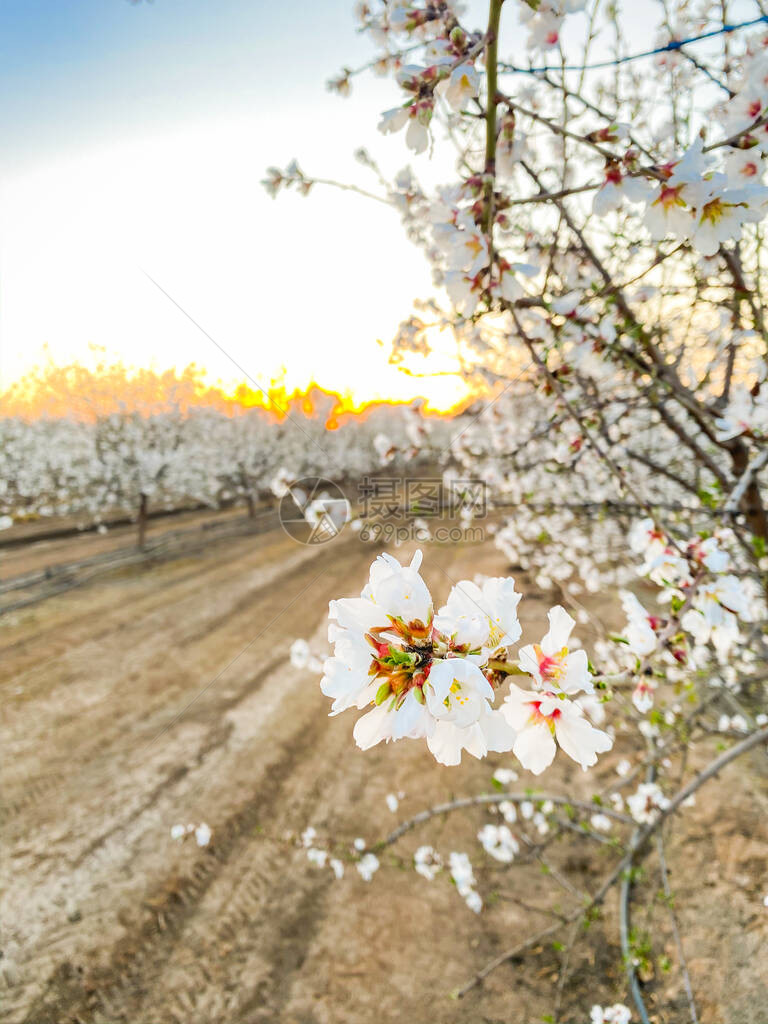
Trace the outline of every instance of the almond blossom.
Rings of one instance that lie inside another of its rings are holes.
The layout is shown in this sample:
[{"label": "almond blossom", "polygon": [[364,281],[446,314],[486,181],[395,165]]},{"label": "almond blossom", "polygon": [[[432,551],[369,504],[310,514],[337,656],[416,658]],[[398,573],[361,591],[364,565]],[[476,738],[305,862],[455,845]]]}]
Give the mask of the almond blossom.
[{"label": "almond blossom", "polygon": [[513,685],[500,711],[517,735],[512,749],[521,764],[535,775],[541,774],[553,761],[558,746],[585,770],[597,763],[597,754],[610,750],[614,742],[609,735],[591,725],[578,705],[564,696],[560,697],[551,692],[526,692]]},{"label": "almond blossom", "polygon": [[507,826],[503,825],[486,824],[478,834],[478,839],[487,853],[502,863],[511,863],[519,852],[519,844]]},{"label": "almond blossom", "polygon": [[641,783],[635,793],[627,797],[627,805],[629,812],[636,822],[640,824],[649,824],[656,818],[659,813],[668,807],[669,801],[664,795],[658,784],[649,782]]},{"label": "almond blossom", "polygon": [[621,591],[620,596],[624,612],[627,618],[627,625],[623,631],[630,651],[641,657],[651,654],[656,648],[658,642],[655,630],[660,626],[660,620],[656,617],[649,615],[637,597],[629,591]]},{"label": "almond blossom", "polygon": [[561,606],[557,606],[548,613],[550,628],[540,643],[522,648],[519,655],[519,667],[531,676],[537,690],[530,693],[512,684],[501,710],[507,721],[517,734],[512,750],[523,766],[538,775],[554,761],[557,744],[585,770],[597,762],[597,754],[611,749],[612,741],[608,734],[594,727],[588,720],[579,704],[569,699],[580,691],[590,694],[594,689],[585,651],[570,652],[567,643],[575,622]]},{"label": "almond blossom", "polygon": [[[463,749],[479,758],[491,751],[509,751],[515,738],[499,711],[493,708],[495,675],[487,666],[490,655],[519,636],[515,611],[520,597],[514,590],[514,581],[488,580],[476,618],[466,613],[458,620],[452,637],[442,634],[434,618],[431,594],[419,572],[422,559],[420,550],[406,567],[386,553],[375,560],[360,597],[331,602],[329,638],[335,645],[334,655],[327,660],[320,689],[333,700],[331,715],[352,707],[369,709],[356,723],[353,736],[361,749],[407,737],[424,738],[437,761],[449,765],[459,764]],[[472,590],[457,588],[446,607],[465,609]]]},{"label": "almond blossom", "polygon": [[464,107],[467,101],[477,96],[479,92],[480,82],[480,76],[472,64],[462,63],[453,69],[449,78],[440,83],[436,89],[454,111],[458,112]]},{"label": "almond blossom", "polygon": [[540,644],[524,646],[519,653],[519,664],[521,669],[532,676],[537,687],[543,689],[552,689],[561,693],[571,694],[582,691],[590,694],[593,690],[586,652],[582,650],[569,651],[567,644],[576,621],[561,606],[556,606],[547,613],[550,627]]},{"label": "almond blossom", "polygon": [[430,592],[420,574],[422,557],[420,550],[406,567],[386,553],[375,560],[360,597],[331,601],[329,636],[336,649],[327,661],[320,689],[333,700],[331,715],[353,707],[367,711],[354,726],[354,737],[360,749],[405,738],[423,738],[436,760],[443,765],[459,765],[463,750],[480,759],[489,753],[513,750],[523,765],[538,774],[554,759],[555,737],[565,752],[585,767],[595,763],[597,753],[611,748],[610,737],[590,724],[581,707],[569,698],[580,692],[588,696],[594,690],[585,651],[569,651],[567,644],[575,622],[560,605],[549,611],[550,629],[540,644],[523,646],[517,657],[521,672],[530,674],[538,692],[526,693],[513,685],[500,708],[494,708],[495,692],[515,669],[508,658],[522,631],[516,614],[521,597],[512,578],[484,578],[480,584],[465,580],[454,585],[446,603],[435,616]]}]

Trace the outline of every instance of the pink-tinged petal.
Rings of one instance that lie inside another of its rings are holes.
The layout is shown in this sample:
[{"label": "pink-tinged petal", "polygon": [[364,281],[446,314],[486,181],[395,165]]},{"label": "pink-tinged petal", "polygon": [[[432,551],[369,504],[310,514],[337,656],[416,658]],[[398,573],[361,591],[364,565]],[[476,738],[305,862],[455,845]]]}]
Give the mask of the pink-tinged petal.
[{"label": "pink-tinged petal", "polygon": [[534,701],[537,705],[541,698],[538,694],[526,692],[511,684],[509,692],[499,710],[513,730],[519,731],[523,729],[529,720],[535,709]]},{"label": "pink-tinged petal", "polygon": [[564,702],[553,694],[547,693],[541,696],[538,710],[542,716],[549,717],[564,706]]},{"label": "pink-tinged petal", "polygon": [[546,722],[529,724],[519,733],[513,747],[513,751],[523,767],[536,775],[541,774],[553,761],[556,751],[556,745],[549,728]]},{"label": "pink-tinged petal", "polygon": [[597,762],[597,753],[605,752],[611,749],[613,742],[608,734],[595,728],[576,711],[575,707],[569,706],[566,712],[556,718],[555,725],[557,740],[563,751],[585,770]]},{"label": "pink-tinged petal", "polygon": [[558,605],[551,609],[548,614],[549,630],[543,639],[541,646],[545,654],[552,655],[560,652],[567,644],[572,630],[575,625],[575,621],[566,611],[563,607]]}]

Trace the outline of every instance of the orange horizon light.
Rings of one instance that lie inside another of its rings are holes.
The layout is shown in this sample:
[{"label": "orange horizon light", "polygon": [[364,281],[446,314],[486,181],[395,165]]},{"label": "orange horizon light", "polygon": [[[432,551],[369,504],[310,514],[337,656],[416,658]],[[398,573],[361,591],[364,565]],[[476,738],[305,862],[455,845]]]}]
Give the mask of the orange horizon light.
[{"label": "orange horizon light", "polygon": [[421,393],[408,397],[355,397],[352,393],[325,387],[312,380],[302,387],[287,388],[283,380],[273,380],[262,390],[243,381],[228,389],[223,383],[207,384],[205,370],[192,363],[181,372],[127,367],[122,363],[101,363],[91,369],[76,362],[62,367],[50,363],[29,373],[0,393],[0,416],[32,420],[42,418],[72,418],[87,422],[118,412],[152,415],[175,408],[185,412],[193,408],[210,408],[231,416],[256,408],[278,423],[297,411],[308,417],[324,415],[326,429],[335,430],[348,421],[365,418],[372,410],[384,407],[413,407],[416,402],[421,413],[431,417],[452,417],[459,414],[482,394],[467,387],[467,395],[450,403]]}]

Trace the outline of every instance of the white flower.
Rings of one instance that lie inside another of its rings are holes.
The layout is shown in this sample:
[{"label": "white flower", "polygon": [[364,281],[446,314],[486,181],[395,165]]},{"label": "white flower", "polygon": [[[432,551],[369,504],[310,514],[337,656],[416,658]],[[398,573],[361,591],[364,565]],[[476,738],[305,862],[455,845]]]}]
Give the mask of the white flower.
[{"label": "white flower", "polygon": [[443,80],[436,88],[453,110],[459,112],[467,101],[477,96],[479,92],[480,76],[472,64],[464,63],[454,68],[447,80]]},{"label": "white flower", "polygon": [[759,181],[764,169],[762,154],[758,146],[747,149],[740,149],[732,150],[726,158],[726,170],[729,178],[745,184]]},{"label": "white flower", "polygon": [[694,597],[693,602],[694,607],[702,613],[709,624],[715,626],[729,623],[733,617],[745,616],[747,610],[744,591],[736,576],[729,574],[701,586]]},{"label": "white flower", "polygon": [[603,702],[597,694],[582,694],[575,698],[575,702],[585,714],[588,719],[593,725],[598,726],[602,725],[606,718],[605,706]]},{"label": "white flower", "polygon": [[666,183],[660,186],[659,190],[650,201],[645,213],[644,222],[654,241],[660,241],[670,234],[684,240],[688,238],[695,227],[695,223],[691,212],[682,196],[683,184],[674,187]]},{"label": "white flower", "polygon": [[594,830],[602,832],[610,832],[612,825],[611,819],[607,815],[600,813],[591,815],[590,822]]},{"label": "white flower", "polygon": [[649,517],[634,523],[629,532],[628,539],[631,550],[636,554],[654,557],[666,548],[666,540],[662,532],[658,530],[653,519]]},{"label": "white flower", "polygon": [[758,396],[754,397],[744,388],[736,388],[730,402],[723,411],[723,416],[716,421],[718,439],[725,440],[748,432],[758,436],[764,436],[768,430],[768,400],[766,400],[766,389],[762,389]]},{"label": "white flower", "polygon": [[426,123],[423,119],[416,116],[411,116],[406,134],[406,145],[417,155],[425,151],[429,145],[429,139],[428,120]]},{"label": "white flower", "polygon": [[343,862],[336,858],[331,858],[329,862],[330,867],[334,873],[336,879],[339,880],[344,876],[345,870]]},{"label": "white flower", "polygon": [[643,678],[639,680],[634,689],[632,695],[632,702],[637,711],[642,714],[646,714],[653,706],[654,702],[655,683],[650,679]]},{"label": "white flower", "polygon": [[402,106],[385,111],[381,116],[378,126],[378,130],[384,134],[391,134],[403,129],[409,118],[409,106]]},{"label": "white flower", "polygon": [[620,591],[619,595],[628,621],[623,634],[628,642],[629,650],[640,657],[647,656],[655,650],[658,642],[656,634],[652,626],[652,620],[643,606],[635,595],[628,591]]},{"label": "white flower", "polygon": [[580,764],[584,770],[597,762],[597,753],[608,751],[612,746],[612,741],[608,734],[591,726],[576,703],[547,692],[525,692],[513,685],[500,710],[510,726],[517,734],[513,747],[514,754],[525,768],[538,776],[552,763],[556,752],[556,740],[565,753]]},{"label": "white flower", "polygon": [[623,204],[625,200],[634,203],[640,203],[648,200],[652,190],[650,184],[643,178],[624,175],[616,164],[615,165],[609,168],[603,184],[594,196],[593,203],[593,212],[598,216],[602,216],[611,211],[619,209]]},{"label": "white flower", "polygon": [[311,847],[317,835],[316,830],[311,826],[310,826],[302,832],[300,837],[302,844],[305,848]]},{"label": "white flower", "polygon": [[720,546],[720,539],[714,535],[701,541],[697,542],[693,549],[695,554],[706,568],[715,573],[722,573],[730,566],[730,557],[727,551],[723,550]]},{"label": "white flower", "polygon": [[512,769],[499,768],[494,771],[493,779],[501,785],[506,786],[512,782],[517,781],[519,777],[517,772]]},{"label": "white flower", "polygon": [[758,184],[724,191],[719,195],[713,196],[697,210],[697,219],[693,230],[689,236],[693,247],[704,256],[714,256],[718,251],[722,243],[739,238],[743,223],[759,221],[763,215],[759,207],[764,204],[768,195],[768,189]]},{"label": "white flower", "polygon": [[398,810],[399,802],[397,796],[393,793],[388,793],[385,799],[387,806],[390,812],[394,813]]},{"label": "white flower", "polygon": [[517,810],[515,805],[513,802],[505,800],[498,804],[498,808],[504,819],[508,823],[515,823],[517,819]]},{"label": "white flower", "polygon": [[703,139],[699,136],[695,141],[677,162],[673,165],[673,171],[668,183],[673,186],[698,183],[711,167],[714,161],[713,156],[703,153]]},{"label": "white flower", "polygon": [[369,852],[364,855],[356,864],[356,868],[364,881],[368,882],[379,868],[380,864],[379,860],[374,854]]},{"label": "white flower", "polygon": [[305,668],[308,664],[310,657],[310,649],[308,643],[303,639],[296,639],[292,644],[290,650],[290,658],[291,664],[294,668],[301,669]]},{"label": "white flower", "polygon": [[471,217],[462,215],[457,220],[456,226],[448,224],[436,227],[434,233],[436,242],[446,254],[447,270],[452,271],[463,271],[469,279],[475,277],[489,265],[489,248],[487,236],[476,224]]},{"label": "white flower", "polygon": [[452,851],[449,856],[449,868],[453,879],[460,893],[476,884],[470,860],[466,853]]},{"label": "white flower", "polygon": [[280,467],[270,484],[270,489],[277,498],[281,498],[288,492],[290,484],[294,478],[284,467]]},{"label": "white flower", "polygon": [[494,690],[477,665],[463,658],[453,658],[434,663],[425,691],[428,709],[436,719],[452,722],[462,729],[475,723],[489,708],[494,696]]},{"label": "white flower", "polygon": [[500,710],[486,710],[477,721],[467,728],[463,728],[450,721],[438,721],[435,725],[433,733],[427,737],[428,747],[438,762],[445,765],[458,765],[461,760],[461,754],[464,749],[476,758],[482,758],[489,752],[505,752],[511,750],[515,735]]},{"label": "white flower", "polygon": [[393,459],[397,451],[396,447],[387,435],[380,431],[374,436],[372,444],[382,464],[385,465]]},{"label": "white flower", "polygon": [[324,867],[328,857],[327,850],[311,847],[307,851],[307,859],[314,865],[320,867]]},{"label": "white flower", "polygon": [[591,1010],[590,1019],[590,1024],[631,1024],[632,1015],[630,1010],[625,1004],[615,1004],[612,1006],[603,1008],[599,1005],[594,1005]]},{"label": "white flower", "polygon": [[475,913],[480,913],[483,905],[481,897],[476,890],[470,889],[465,893],[464,897],[467,907]]},{"label": "white flower", "polygon": [[340,630],[336,637],[334,655],[324,662],[324,674],[321,680],[321,690],[324,695],[333,698],[332,708],[330,714],[335,715],[352,707],[364,708],[372,698],[371,690],[375,693],[369,673],[372,651],[364,637],[349,630]]},{"label": "white flower", "polygon": [[426,879],[431,881],[442,868],[442,860],[437,852],[432,846],[425,845],[418,848],[414,855],[414,867],[417,873]]},{"label": "white flower", "polygon": [[521,596],[515,589],[515,580],[511,578],[493,578],[485,580],[481,587],[469,580],[460,581],[452,588],[447,602],[439,611],[435,618],[435,627],[449,638],[456,647],[467,647],[471,650],[483,647],[491,651],[514,644],[520,638],[521,628],[517,616],[517,609]]},{"label": "white flower", "polygon": [[575,622],[562,606],[556,606],[547,613],[550,627],[540,645],[527,645],[520,650],[518,663],[521,669],[532,676],[537,687],[571,694],[583,690],[588,693],[594,692],[586,652],[579,650],[570,653],[567,644]]},{"label": "white flower", "polygon": [[449,856],[449,868],[456,887],[459,893],[473,912],[479,913],[482,908],[482,901],[474,887],[476,883],[470,860],[467,854],[452,851]]},{"label": "white flower", "polygon": [[382,609],[387,617],[401,620],[407,624],[418,622],[425,626],[432,621],[432,600],[428,587],[419,574],[419,570],[423,556],[419,549],[414,555],[409,565],[404,567],[392,556],[385,553],[379,556],[371,567],[368,585],[364,589],[361,596],[370,600]]},{"label": "white flower", "polygon": [[357,720],[353,731],[354,739],[361,750],[367,750],[383,741],[389,742],[408,737],[413,738],[429,737],[434,730],[434,724],[428,717],[427,710],[416,695],[416,690],[411,690],[404,698],[399,706],[391,707],[389,701],[376,706]]},{"label": "white flower", "polygon": [[179,840],[183,839],[186,834],[186,829],[185,825],[181,824],[176,824],[171,827],[170,833],[173,840]]},{"label": "white flower", "polygon": [[630,814],[634,820],[641,824],[647,824],[653,821],[659,812],[669,806],[669,801],[663,794],[659,786],[654,783],[641,783],[635,793],[627,797],[627,806]]},{"label": "white flower", "polygon": [[198,847],[204,847],[208,845],[212,836],[211,828],[205,823],[202,823],[195,828],[195,837]]},{"label": "white flower", "polygon": [[478,834],[478,839],[485,850],[497,860],[503,863],[510,863],[519,851],[519,845],[509,829],[506,825],[486,824]]}]

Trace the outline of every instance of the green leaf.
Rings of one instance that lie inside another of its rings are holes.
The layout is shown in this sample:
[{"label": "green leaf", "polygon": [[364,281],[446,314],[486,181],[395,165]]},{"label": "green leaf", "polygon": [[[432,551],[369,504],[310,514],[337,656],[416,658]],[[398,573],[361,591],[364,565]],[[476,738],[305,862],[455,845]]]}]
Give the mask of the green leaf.
[{"label": "green leaf", "polygon": [[390,661],[397,665],[412,664],[413,662],[412,656],[408,652],[402,651],[390,645],[388,654],[385,660]]}]

